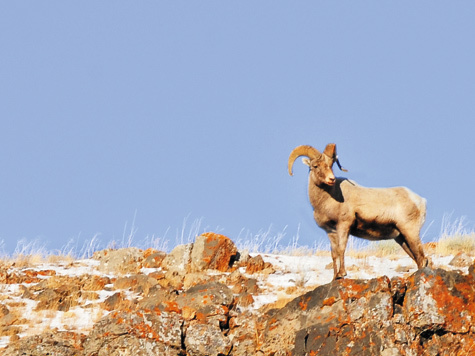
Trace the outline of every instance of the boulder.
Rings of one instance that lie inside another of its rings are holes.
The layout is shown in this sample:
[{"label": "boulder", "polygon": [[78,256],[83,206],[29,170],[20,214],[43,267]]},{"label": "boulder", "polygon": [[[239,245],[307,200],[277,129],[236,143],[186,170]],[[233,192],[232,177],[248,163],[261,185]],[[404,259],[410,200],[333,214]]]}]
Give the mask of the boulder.
[{"label": "boulder", "polygon": [[208,274],[200,272],[192,272],[186,274],[183,280],[183,287],[184,289],[188,289],[197,285],[208,283],[217,280],[219,276],[213,275]]},{"label": "boulder", "polygon": [[0,303],[0,319],[4,317],[10,313],[9,309],[5,305]]},{"label": "boulder", "polygon": [[186,331],[185,344],[187,355],[192,356],[209,356],[228,355],[231,349],[232,345],[228,337],[224,335],[218,326],[211,324],[204,324],[197,322],[193,322],[188,327]]},{"label": "boulder", "polygon": [[[378,334],[392,316],[393,312],[393,304],[388,277],[382,277],[370,280],[338,280],[326,285],[321,286],[291,301],[282,309],[270,311],[261,318],[262,331],[261,350],[266,354],[281,352],[285,354],[303,355],[311,353],[334,354],[335,350],[341,351],[350,348],[356,354],[361,350],[373,345],[371,350],[378,354],[381,350],[382,339]],[[362,324],[358,328],[351,323]],[[373,335],[363,339],[363,335]],[[365,321],[371,321],[366,326]],[[371,334],[371,330],[378,331]]]},{"label": "boulder", "polygon": [[318,288],[289,302],[284,308],[270,311],[259,319],[260,350],[265,354],[286,355],[336,354],[341,355],[438,355],[469,354],[475,347],[475,281],[472,274],[464,275],[457,271],[433,270],[426,268],[418,271],[405,280],[397,276],[390,281],[385,277],[369,280],[338,280]]},{"label": "boulder", "polygon": [[257,341],[258,329],[257,316],[251,312],[244,312],[242,313],[237,313],[229,320],[229,331],[228,336],[233,346],[232,353],[233,356],[244,356],[257,354],[258,346]]},{"label": "boulder", "polygon": [[1,356],[16,356],[20,355],[35,356],[53,355],[72,356],[82,355],[82,344],[85,338],[84,334],[79,334],[71,332],[59,331],[55,331],[27,337],[21,339],[8,345],[5,349],[1,351]]},{"label": "boulder", "polygon": [[79,298],[81,297],[81,293],[76,285],[63,285],[56,288],[47,288],[41,291],[38,295],[34,296],[34,299],[38,301],[38,303],[35,309],[36,311],[41,310],[54,310],[66,312],[71,308],[79,305]]},{"label": "boulder", "polygon": [[87,338],[83,345],[85,355],[96,355],[101,356],[112,355],[116,356],[123,355],[146,356],[156,355],[179,356],[182,343],[182,331],[183,319],[180,314],[157,311],[151,311],[139,310],[135,312],[112,312],[95,324],[93,329]]},{"label": "boulder", "polygon": [[462,252],[459,252],[449,263],[450,266],[459,267],[461,268],[468,267],[473,264],[473,258]]},{"label": "boulder", "polygon": [[147,295],[150,289],[154,286],[158,284],[156,279],[146,275],[139,274],[129,276],[117,278],[113,284],[115,289],[131,290],[133,292],[142,294]]},{"label": "boulder", "polygon": [[[138,302],[138,308],[143,309],[148,311],[157,310],[165,310],[167,306],[176,301],[177,296],[176,291],[170,288],[161,287],[157,285],[150,290],[149,294]],[[177,312],[181,312],[178,309]]]},{"label": "boulder", "polygon": [[264,262],[264,261],[261,255],[256,255],[258,256],[253,257],[248,260],[246,268],[246,273],[248,274],[261,273],[267,274],[274,273],[274,270],[272,264],[268,262]]},{"label": "boulder", "polygon": [[109,249],[96,252],[93,255],[93,259],[101,261],[98,267],[99,271],[106,273],[119,274],[138,273],[142,266],[142,262],[144,258],[142,250],[134,247],[127,248],[123,248],[115,250]]},{"label": "boulder", "polygon": [[468,333],[475,321],[475,281],[472,275],[464,275],[455,271],[446,271],[442,269],[432,270],[428,268],[424,268],[411,275],[407,280],[407,291],[405,297],[403,309],[405,318],[412,326],[417,328],[422,331],[433,330],[443,330],[444,332],[461,333]]},{"label": "boulder", "polygon": [[213,323],[219,326],[227,323],[229,309],[233,306],[234,298],[232,291],[225,285],[218,282],[210,282],[212,283],[203,284],[190,288],[176,298],[176,303],[180,309],[187,307],[189,312],[193,310],[197,320],[198,320],[204,323]]},{"label": "boulder", "polygon": [[193,246],[192,242],[188,244],[176,246],[163,260],[161,265],[165,270],[177,272],[182,275],[189,271],[189,267],[191,260],[191,253]]},{"label": "boulder", "polygon": [[229,238],[223,235],[208,232],[201,235],[196,238],[191,254],[191,272],[201,272],[209,269],[224,272],[229,270],[237,259],[238,253],[236,246]]},{"label": "boulder", "polygon": [[160,251],[156,251],[147,256],[143,262],[143,267],[148,268],[160,268],[162,262],[165,258],[167,256],[165,252]]},{"label": "boulder", "polygon": [[86,275],[84,279],[84,283],[82,285],[81,289],[85,291],[99,291],[104,290],[105,286],[111,283],[111,281],[109,277],[104,276],[100,276],[94,275],[90,276]]},{"label": "boulder", "polygon": [[105,299],[101,304],[102,308],[107,311],[130,311],[135,309],[135,301],[128,299],[124,292],[117,292]]}]

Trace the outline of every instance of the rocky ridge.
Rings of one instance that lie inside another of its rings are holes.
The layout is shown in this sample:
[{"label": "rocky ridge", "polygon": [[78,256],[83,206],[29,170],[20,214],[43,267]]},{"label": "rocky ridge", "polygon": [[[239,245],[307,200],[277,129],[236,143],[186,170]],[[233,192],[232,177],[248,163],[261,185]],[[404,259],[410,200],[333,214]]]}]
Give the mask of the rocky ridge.
[{"label": "rocky ridge", "polygon": [[[191,244],[178,246],[169,254],[160,251],[131,248],[96,252],[86,273],[72,264],[67,274],[46,268],[17,268],[5,265],[0,268],[0,336],[8,339],[7,346],[0,350],[0,355],[9,356],[72,355],[76,356],[129,355],[143,356],[162,355],[176,356],[225,355],[468,355],[475,353],[475,266],[469,256],[458,256],[454,263],[458,267],[470,266],[462,271],[449,268],[424,269],[390,278],[386,276],[368,279],[344,279],[321,285],[296,288],[299,283],[282,291],[284,302],[257,307],[272,276],[280,273],[277,263],[272,264],[260,255],[251,256],[238,250],[230,239],[220,234],[204,233]],[[40,320],[52,316],[61,320],[42,329],[27,314],[36,314]],[[90,321],[81,325],[86,314]]]}]

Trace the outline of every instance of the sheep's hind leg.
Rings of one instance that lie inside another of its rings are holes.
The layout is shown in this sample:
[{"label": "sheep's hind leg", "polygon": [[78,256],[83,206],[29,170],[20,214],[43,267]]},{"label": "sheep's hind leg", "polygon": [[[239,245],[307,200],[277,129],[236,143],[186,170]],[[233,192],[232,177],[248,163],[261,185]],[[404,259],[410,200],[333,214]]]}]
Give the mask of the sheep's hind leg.
[{"label": "sheep's hind leg", "polygon": [[416,263],[419,269],[426,267],[429,263],[429,260],[425,256],[422,245],[419,238],[415,241],[407,238],[406,236],[410,236],[411,235],[400,234],[395,240],[404,250]]},{"label": "sheep's hind leg", "polygon": [[417,263],[417,261],[412,251],[409,247],[404,236],[401,233],[399,236],[394,239],[413,260]]}]

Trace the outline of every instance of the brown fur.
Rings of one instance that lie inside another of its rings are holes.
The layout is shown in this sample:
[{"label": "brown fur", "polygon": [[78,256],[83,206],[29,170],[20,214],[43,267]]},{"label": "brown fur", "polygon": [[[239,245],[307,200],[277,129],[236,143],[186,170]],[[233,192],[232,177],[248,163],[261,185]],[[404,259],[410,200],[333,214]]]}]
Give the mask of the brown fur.
[{"label": "brown fur", "polygon": [[394,239],[415,262],[420,269],[428,265],[419,236],[421,228],[425,221],[426,209],[426,201],[405,187],[385,188],[370,188],[362,187],[351,181],[343,178],[335,178],[332,167],[337,158],[335,144],[328,144],[322,154],[310,146],[300,146],[293,150],[289,158],[288,169],[292,175],[292,167],[296,158],[300,156],[306,156],[310,159],[303,161],[310,167],[309,180],[309,197],[314,210],[314,217],[317,224],[326,231],[330,240],[334,272],[334,279],[342,278],[346,275],[344,255],[349,235],[371,240],[379,240]]}]

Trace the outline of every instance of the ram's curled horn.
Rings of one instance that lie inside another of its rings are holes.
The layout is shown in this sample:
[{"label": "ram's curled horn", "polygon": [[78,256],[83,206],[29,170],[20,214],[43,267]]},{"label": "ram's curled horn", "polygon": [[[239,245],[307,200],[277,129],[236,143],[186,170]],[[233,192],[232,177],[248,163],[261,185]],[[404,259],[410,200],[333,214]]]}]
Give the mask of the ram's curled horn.
[{"label": "ram's curled horn", "polygon": [[304,156],[308,157],[312,159],[318,158],[321,154],[319,151],[311,146],[307,145],[303,145],[295,148],[291,153],[289,157],[288,164],[288,171],[291,176],[293,175],[292,170],[294,161],[300,156]]}]

